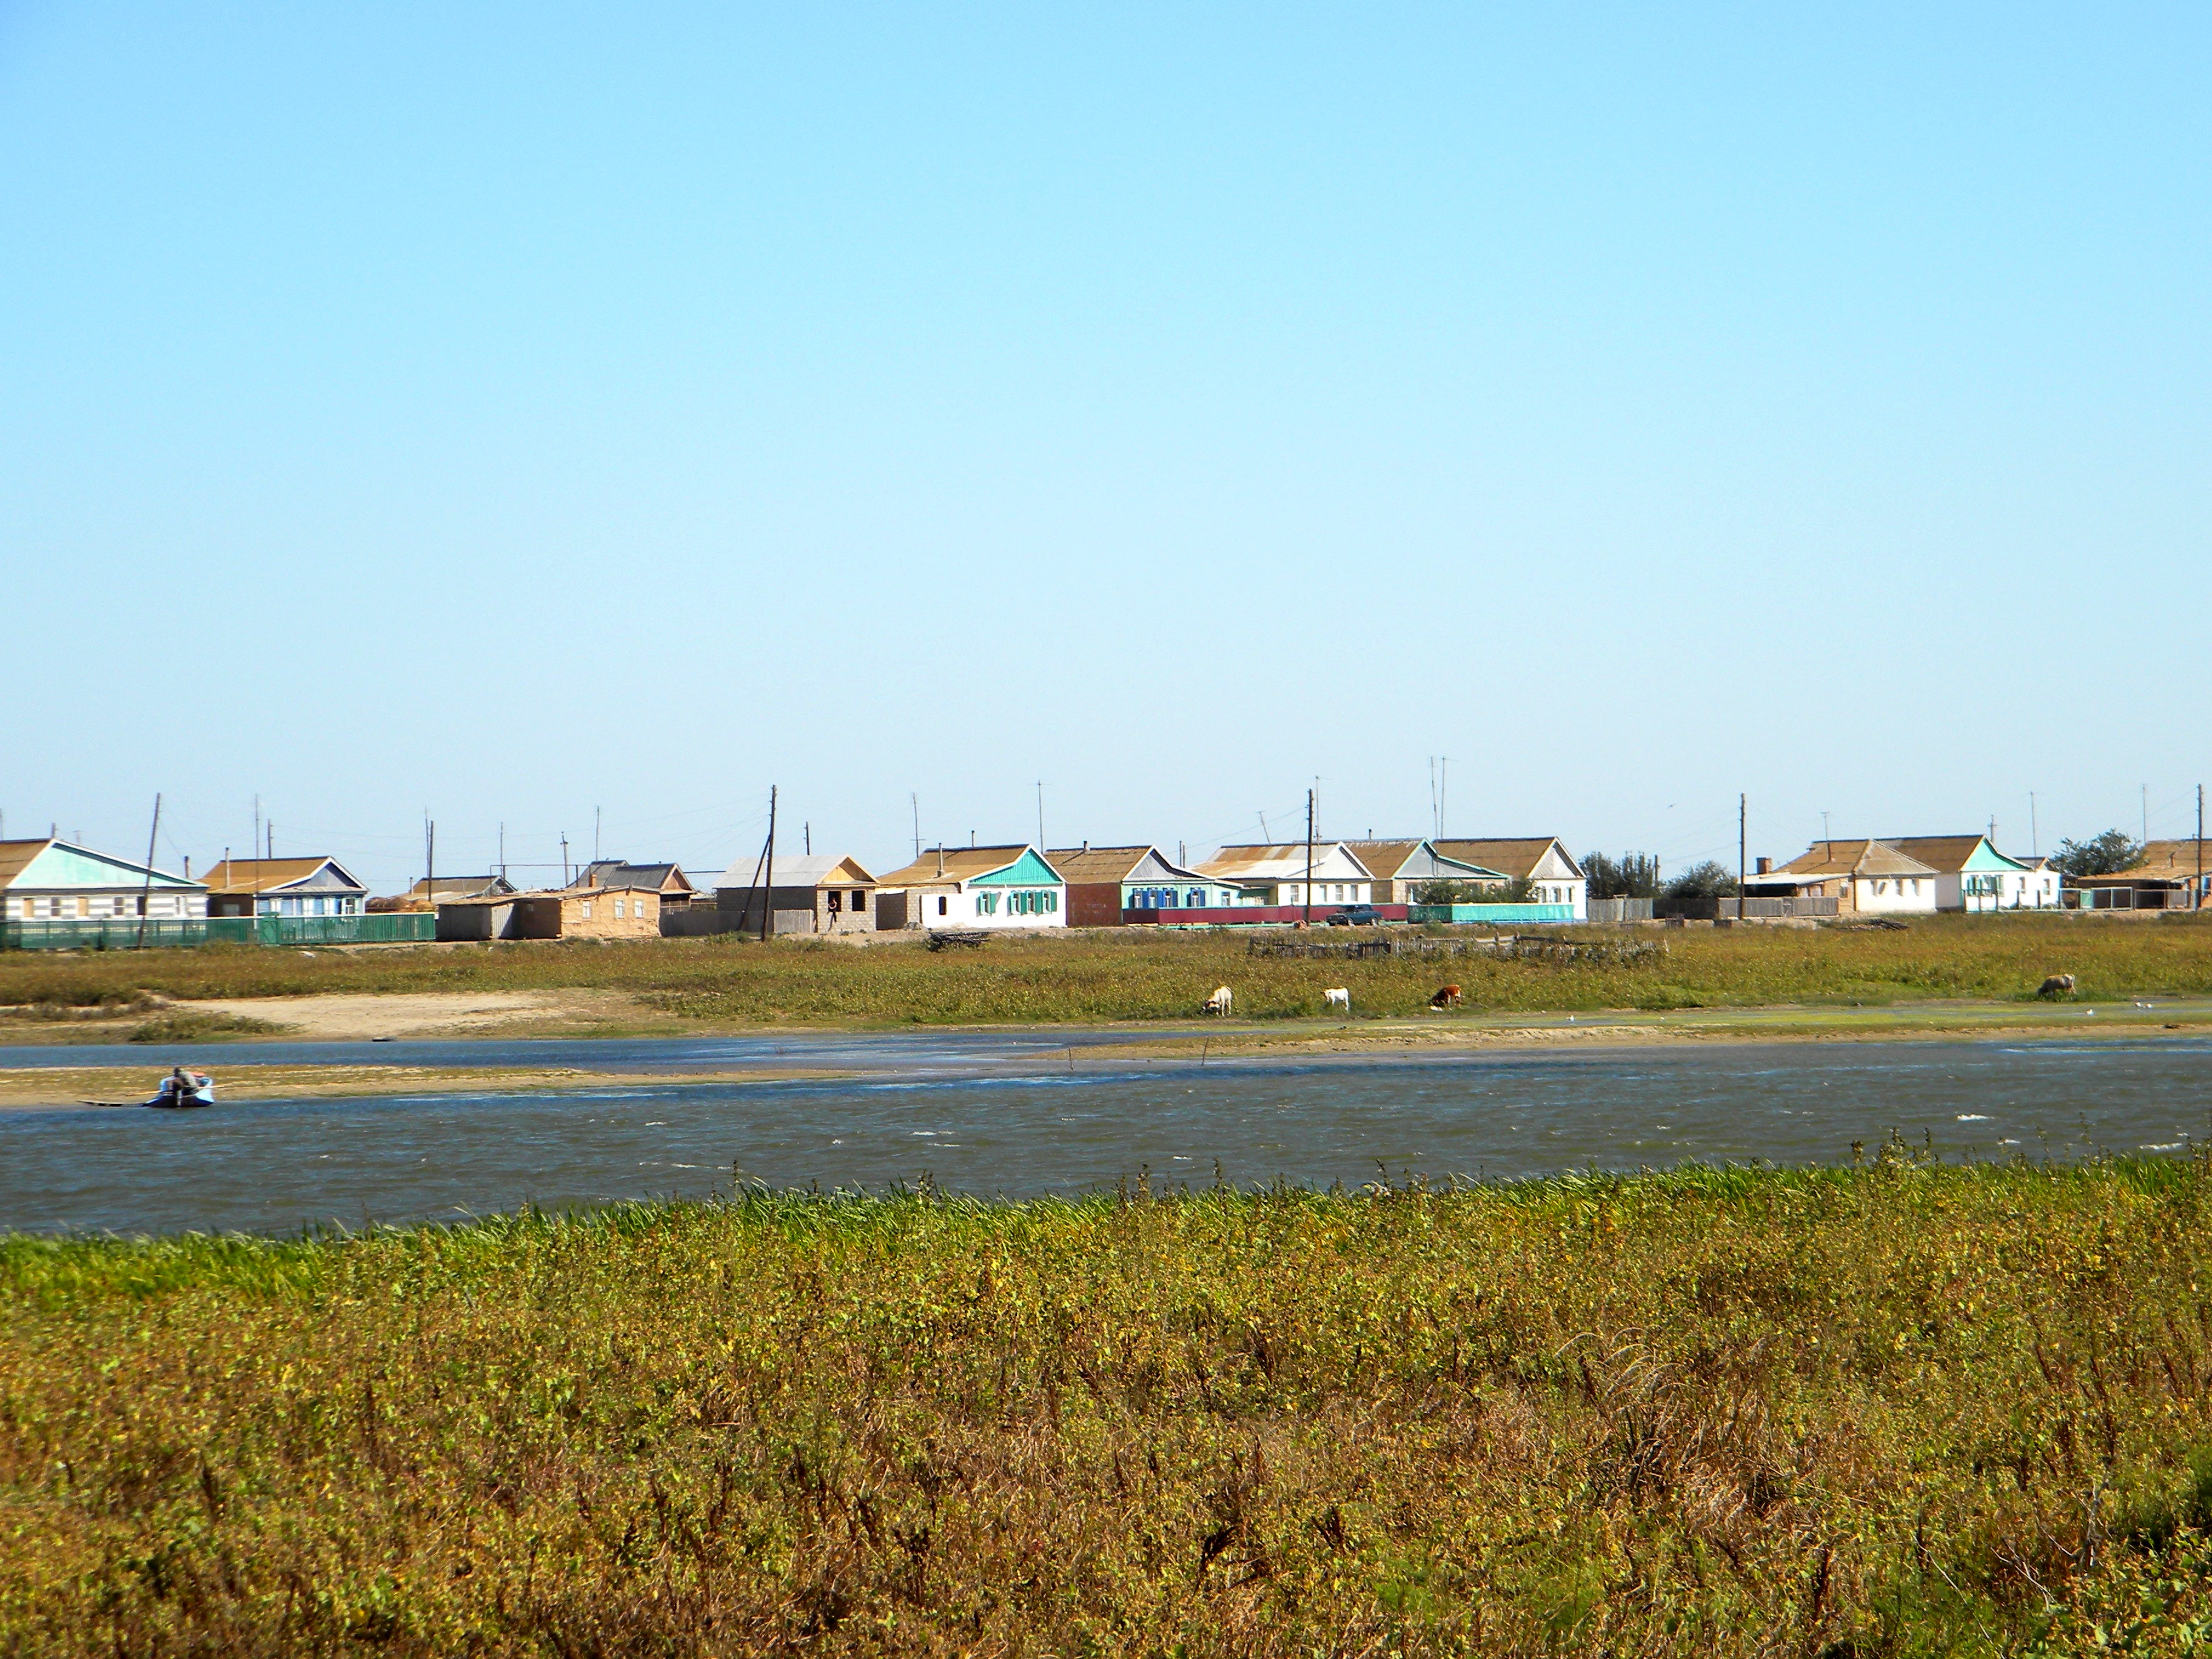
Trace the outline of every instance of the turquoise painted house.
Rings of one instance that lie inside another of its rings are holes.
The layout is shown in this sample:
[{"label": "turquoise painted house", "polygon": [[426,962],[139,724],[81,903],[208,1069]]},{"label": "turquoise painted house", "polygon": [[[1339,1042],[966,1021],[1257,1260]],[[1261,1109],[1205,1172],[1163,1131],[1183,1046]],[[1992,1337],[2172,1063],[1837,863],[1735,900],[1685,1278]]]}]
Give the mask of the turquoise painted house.
[{"label": "turquoise painted house", "polygon": [[877,891],[878,929],[902,927],[925,930],[1030,929],[1067,926],[1066,883],[1036,847],[1023,845],[930,849],[909,866],[880,878]]},{"label": "turquoise painted house", "polygon": [[144,865],[50,838],[0,842],[0,920],[10,921],[65,921],[146,916],[155,919],[204,919],[208,914],[208,888],[203,884]]},{"label": "turquoise painted house", "polygon": [[2021,861],[2001,853],[1982,834],[1964,836],[1891,838],[1887,843],[1936,871],[1936,908],[1939,913],[2061,908],[2059,875],[2040,861]]}]

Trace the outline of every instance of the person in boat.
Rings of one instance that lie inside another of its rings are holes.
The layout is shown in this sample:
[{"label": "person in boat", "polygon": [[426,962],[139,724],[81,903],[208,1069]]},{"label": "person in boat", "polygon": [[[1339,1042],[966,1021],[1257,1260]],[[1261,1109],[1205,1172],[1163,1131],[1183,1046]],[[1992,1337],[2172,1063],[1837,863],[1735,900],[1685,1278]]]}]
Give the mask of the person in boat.
[{"label": "person in boat", "polygon": [[179,1066],[173,1068],[172,1073],[161,1080],[155,1103],[168,1106],[212,1103],[212,1079],[206,1073],[188,1072]]}]

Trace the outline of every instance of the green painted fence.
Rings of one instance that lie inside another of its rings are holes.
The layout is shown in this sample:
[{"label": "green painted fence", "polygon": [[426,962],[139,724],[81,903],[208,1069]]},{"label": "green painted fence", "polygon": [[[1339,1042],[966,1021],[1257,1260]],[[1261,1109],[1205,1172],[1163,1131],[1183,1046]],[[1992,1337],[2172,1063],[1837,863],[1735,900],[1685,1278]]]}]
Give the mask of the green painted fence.
[{"label": "green painted fence", "polygon": [[1575,919],[1572,904],[1532,903],[1466,903],[1408,906],[1408,921],[1414,923],[1432,923],[1517,925],[1572,922]]},{"label": "green painted fence", "polygon": [[0,921],[0,950],[112,950],[186,947],[223,943],[279,946],[334,945],[355,944],[428,942],[435,939],[435,915],[427,912],[398,912],[336,916],[283,916],[156,919],[118,918]]}]

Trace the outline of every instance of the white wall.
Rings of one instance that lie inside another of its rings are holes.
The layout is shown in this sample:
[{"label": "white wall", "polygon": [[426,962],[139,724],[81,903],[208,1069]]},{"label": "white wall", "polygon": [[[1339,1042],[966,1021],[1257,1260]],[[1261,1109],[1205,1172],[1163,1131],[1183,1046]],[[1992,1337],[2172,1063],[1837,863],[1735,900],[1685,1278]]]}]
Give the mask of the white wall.
[{"label": "white wall", "polygon": [[[990,886],[956,891],[916,891],[911,894],[908,925],[930,929],[1030,930],[1066,927],[1066,898],[1064,886],[1042,884],[1018,889]],[[1042,913],[1018,910],[1011,901],[1015,892],[1050,895],[1052,908]]]},{"label": "white wall", "polygon": [[1853,878],[1854,897],[1857,909],[1864,913],[1887,913],[1935,914],[1937,908],[1937,878],[1932,875],[1922,877],[1860,877]]}]

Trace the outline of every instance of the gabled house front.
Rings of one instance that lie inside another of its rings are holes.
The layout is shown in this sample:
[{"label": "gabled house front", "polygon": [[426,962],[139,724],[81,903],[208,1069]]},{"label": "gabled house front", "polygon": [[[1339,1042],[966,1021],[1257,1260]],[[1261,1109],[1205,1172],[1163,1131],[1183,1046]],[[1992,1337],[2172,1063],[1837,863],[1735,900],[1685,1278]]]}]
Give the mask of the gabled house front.
[{"label": "gabled house front", "polygon": [[1438,837],[1431,843],[1438,854],[1452,860],[1480,866],[1502,873],[1510,881],[1525,881],[1530,884],[1529,902],[1570,905],[1574,921],[1588,920],[1588,878],[1558,837],[1538,837],[1475,839]]},{"label": "gabled house front", "polygon": [[1158,912],[1232,907],[1241,901],[1242,889],[1168,860],[1158,846],[1093,848],[1051,849],[1047,859],[1066,883],[1069,927],[1120,926],[1128,911]]},{"label": "gabled house front", "polygon": [[220,860],[207,874],[208,914],[216,916],[305,916],[349,915],[364,913],[368,897],[368,889],[334,859],[325,857],[228,860]]},{"label": "gabled house front", "polygon": [[1379,904],[1409,904],[1417,902],[1423,888],[1451,882],[1474,887],[1501,885],[1510,878],[1504,872],[1469,861],[1445,857],[1428,839],[1407,841],[1367,841],[1347,843],[1357,859],[1373,875],[1373,902]]},{"label": "gabled house front", "polygon": [[879,878],[876,900],[878,929],[958,930],[1061,928],[1067,925],[1066,884],[1058,872],[1033,846],[1024,845],[930,849],[910,866]]},{"label": "gabled house front", "polygon": [[1279,845],[1245,844],[1223,847],[1213,859],[1199,864],[1195,869],[1219,884],[1238,890],[1241,903],[1279,907],[1330,907],[1374,902],[1375,878],[1345,842]]},{"label": "gabled house front", "polygon": [[845,933],[873,930],[877,925],[872,899],[878,883],[857,859],[847,856],[777,854],[771,872],[763,872],[757,859],[735,862],[718,878],[714,897],[720,918],[726,929],[741,932],[757,930],[762,921],[763,879],[774,881],[767,898],[776,933]]},{"label": "gabled house front", "polygon": [[[1758,872],[1746,876],[1742,887],[1746,897],[1810,897],[1836,900],[1838,912],[1935,914],[1937,903],[1937,871],[1895,847],[1877,840],[1826,840],[1813,844],[1806,853],[1775,869],[1762,857]],[[1727,915],[1729,900],[1722,900],[1722,915]]]},{"label": "gabled house front", "polygon": [[208,915],[208,890],[202,883],[49,837],[0,842],[0,920],[59,921],[123,917],[182,920]]},{"label": "gabled house front", "polygon": [[1936,874],[1936,908],[1939,912],[1984,912],[2025,909],[2058,909],[2062,903],[2057,872],[2002,854],[1982,834],[1949,836],[1891,837],[1884,843],[1929,866]]},{"label": "gabled house front", "polygon": [[619,860],[598,860],[584,866],[570,885],[577,889],[605,888],[647,888],[659,894],[662,906],[682,906],[692,903],[697,891],[678,866],[673,863],[635,864]]}]

